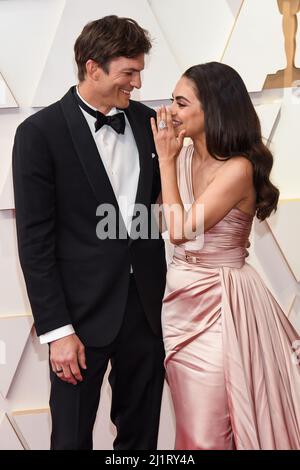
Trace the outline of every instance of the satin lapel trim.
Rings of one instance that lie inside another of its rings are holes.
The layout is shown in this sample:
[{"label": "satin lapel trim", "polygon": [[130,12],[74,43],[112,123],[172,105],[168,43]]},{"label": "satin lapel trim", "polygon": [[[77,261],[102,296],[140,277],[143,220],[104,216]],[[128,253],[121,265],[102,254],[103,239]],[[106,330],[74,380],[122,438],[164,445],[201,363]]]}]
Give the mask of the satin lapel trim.
[{"label": "satin lapel trim", "polygon": [[[151,150],[149,147],[147,139],[145,137],[145,123],[140,121],[137,113],[132,112],[130,107],[125,110],[125,113],[131,126],[133,133],[137,146],[139,155],[140,171],[136,197],[135,204],[143,204],[148,208],[151,198],[151,193],[153,173],[153,166],[151,155]],[[135,240],[130,238],[129,241],[129,245]]]},{"label": "satin lapel trim", "polygon": [[[99,203],[110,203],[117,207],[118,207],[117,201],[112,187],[96,145],[87,123],[73,95],[72,89],[64,96],[60,102],[64,116],[66,120],[69,131],[84,172],[92,188],[96,198]],[[105,195],[107,201],[103,201],[103,192]]]},{"label": "satin lapel trim", "polygon": [[151,155],[151,149],[149,145],[148,141],[145,136],[145,123],[140,120],[138,114],[133,112],[130,107],[124,110],[132,129],[133,133],[137,146],[139,155],[140,171],[136,197],[135,204],[144,204],[147,206],[149,205],[151,196],[152,181],[153,175],[153,165]]}]

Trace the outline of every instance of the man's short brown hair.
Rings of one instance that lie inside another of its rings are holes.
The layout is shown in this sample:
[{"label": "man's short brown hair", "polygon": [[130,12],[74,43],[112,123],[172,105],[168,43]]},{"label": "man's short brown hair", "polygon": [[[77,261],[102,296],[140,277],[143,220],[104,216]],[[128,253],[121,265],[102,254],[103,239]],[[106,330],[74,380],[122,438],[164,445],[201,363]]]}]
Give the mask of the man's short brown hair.
[{"label": "man's short brown hair", "polygon": [[107,74],[109,70],[109,64],[112,59],[119,57],[133,58],[143,53],[148,53],[152,46],[148,31],[139,26],[137,22],[131,18],[119,17],[115,15],[110,15],[91,22],[86,25],[80,35],[76,40],[74,48],[76,61],[78,69],[78,77],[79,81],[83,81],[86,74],[86,62],[91,59],[98,63]]}]

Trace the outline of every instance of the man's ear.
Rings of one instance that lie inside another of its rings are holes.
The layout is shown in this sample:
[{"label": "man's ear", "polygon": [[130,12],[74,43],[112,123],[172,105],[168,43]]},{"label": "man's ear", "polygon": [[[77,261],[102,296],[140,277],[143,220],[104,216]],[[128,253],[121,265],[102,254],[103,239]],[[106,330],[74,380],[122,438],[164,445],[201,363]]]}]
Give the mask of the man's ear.
[{"label": "man's ear", "polygon": [[91,59],[89,59],[86,63],[86,73],[87,77],[93,80],[99,80],[101,74],[105,73],[104,72],[97,62]]}]

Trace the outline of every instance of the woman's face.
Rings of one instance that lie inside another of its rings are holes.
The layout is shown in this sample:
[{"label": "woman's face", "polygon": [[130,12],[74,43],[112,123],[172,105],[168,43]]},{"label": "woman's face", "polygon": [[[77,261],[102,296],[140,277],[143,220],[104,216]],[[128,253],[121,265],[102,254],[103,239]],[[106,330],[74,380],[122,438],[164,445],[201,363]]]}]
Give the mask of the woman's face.
[{"label": "woman's face", "polygon": [[197,98],[193,83],[191,80],[185,77],[181,77],[177,84],[173,93],[173,101],[170,110],[171,108],[172,119],[176,134],[179,134],[180,130],[186,129],[185,137],[189,137],[194,140],[200,137],[200,135],[204,133],[204,114],[199,99]]}]

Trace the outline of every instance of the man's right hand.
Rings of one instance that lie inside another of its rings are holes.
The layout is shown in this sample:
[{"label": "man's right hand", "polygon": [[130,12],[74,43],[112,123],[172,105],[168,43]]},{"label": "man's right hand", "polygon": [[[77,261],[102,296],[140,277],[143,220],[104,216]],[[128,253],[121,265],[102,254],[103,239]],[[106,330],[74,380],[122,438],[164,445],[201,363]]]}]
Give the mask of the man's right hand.
[{"label": "man's right hand", "polygon": [[76,385],[78,381],[82,381],[83,379],[80,368],[86,369],[85,347],[84,346],[76,334],[72,334],[56,340],[55,340],[50,343],[50,360],[53,372],[62,380],[71,384]]}]

